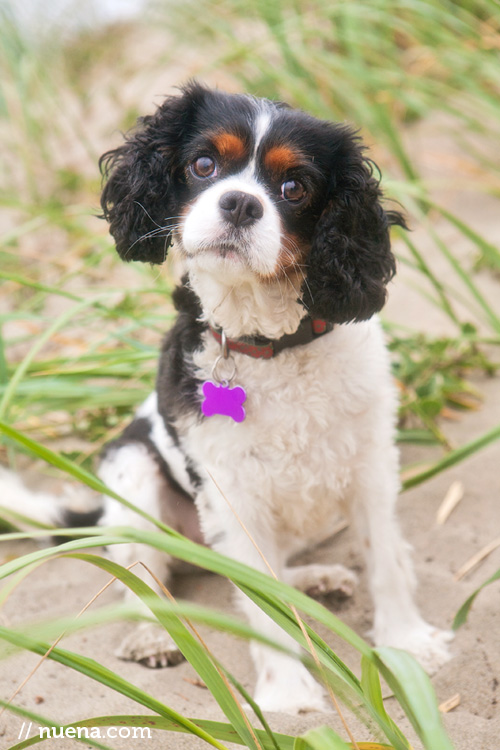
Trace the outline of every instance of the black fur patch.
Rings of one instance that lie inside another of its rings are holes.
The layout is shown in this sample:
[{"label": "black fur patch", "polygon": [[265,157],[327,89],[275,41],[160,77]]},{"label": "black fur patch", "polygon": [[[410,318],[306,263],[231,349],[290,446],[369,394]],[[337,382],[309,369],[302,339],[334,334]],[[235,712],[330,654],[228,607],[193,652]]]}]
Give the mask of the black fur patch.
[{"label": "black fur patch", "polygon": [[196,412],[201,416],[200,406],[201,402],[200,392],[201,382],[194,376],[192,361],[193,352],[202,348],[202,334],[207,328],[207,324],[199,321],[202,311],[199,299],[189,286],[186,277],[181,285],[175,289],[173,296],[174,304],[179,313],[174,325],[165,338],[161,354],[157,379],[158,411],[165,421],[168,430],[171,430],[177,417],[187,412]]},{"label": "black fur patch", "polygon": [[100,160],[100,168],[107,181],[101,197],[103,216],[110,222],[110,231],[115,240],[118,253],[126,261],[137,260],[154,263],[162,263],[165,259],[172,235],[172,225],[177,224],[179,219],[179,211],[184,204],[186,196],[185,181],[179,158],[182,147],[193,131],[195,124],[195,115],[208,92],[202,87],[194,85],[186,88],[182,97],[168,97],[155,114],[140,119],[136,130],[128,134],[123,145],[104,154]]},{"label": "black fur patch", "polygon": [[[78,528],[89,527],[97,525],[103,513],[103,508],[99,507],[91,511],[85,512],[80,512],[65,508],[62,513],[62,516],[60,520],[60,525],[65,528]],[[62,541],[67,541],[68,537],[62,538],[58,538],[59,544]]]},{"label": "black fur patch", "polygon": [[193,487],[198,489],[202,486],[202,481],[199,472],[196,470],[195,465],[192,459],[189,455],[185,454],[179,437],[178,432],[172,422],[168,421],[164,418],[165,429],[171,438],[175,446],[180,450],[184,457],[186,471]]},{"label": "black fur patch", "polygon": [[[83,528],[97,525],[104,512],[104,507],[100,506],[91,511],[81,512],[66,508],[62,508],[57,522],[57,526],[63,528]],[[77,534],[71,537],[65,536],[54,536],[50,539],[55,546],[71,540],[79,538]]]},{"label": "black fur patch", "polygon": [[107,445],[103,453],[104,457],[112,452],[132,443],[142,443],[147,449],[149,454],[159,467],[164,478],[173,489],[187,498],[192,499],[191,495],[180,485],[174,477],[168,464],[158,450],[155,444],[150,437],[151,431],[151,424],[147,418],[139,418],[133,420],[124,430],[120,437]]},{"label": "black fur patch", "polygon": [[310,253],[306,265],[306,277],[302,289],[302,301],[312,316],[326,319],[334,323],[343,323],[368,319],[382,308],[386,300],[386,286],[393,276],[396,269],[394,256],[391,251],[389,231],[391,225],[406,226],[403,216],[395,211],[385,211],[381,203],[382,195],[378,182],[373,175],[371,163],[364,158],[361,147],[351,135],[345,144],[330,186],[327,203],[315,227]]}]

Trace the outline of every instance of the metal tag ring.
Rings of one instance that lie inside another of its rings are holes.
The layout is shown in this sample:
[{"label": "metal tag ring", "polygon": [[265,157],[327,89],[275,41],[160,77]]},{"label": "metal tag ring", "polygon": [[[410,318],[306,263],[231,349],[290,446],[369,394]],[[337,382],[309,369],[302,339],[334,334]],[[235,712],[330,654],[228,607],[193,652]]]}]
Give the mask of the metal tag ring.
[{"label": "metal tag ring", "polygon": [[[214,381],[220,384],[229,384],[234,378],[236,371],[236,364],[233,357],[229,357],[225,358],[222,353],[216,359],[212,368],[211,375]],[[229,375],[226,371],[223,375],[221,369],[222,364],[222,370],[227,369],[226,365],[229,365]]]},{"label": "metal tag ring", "polygon": [[224,359],[228,359],[229,355],[229,348],[226,334],[224,330],[225,329],[221,329],[221,355]]}]

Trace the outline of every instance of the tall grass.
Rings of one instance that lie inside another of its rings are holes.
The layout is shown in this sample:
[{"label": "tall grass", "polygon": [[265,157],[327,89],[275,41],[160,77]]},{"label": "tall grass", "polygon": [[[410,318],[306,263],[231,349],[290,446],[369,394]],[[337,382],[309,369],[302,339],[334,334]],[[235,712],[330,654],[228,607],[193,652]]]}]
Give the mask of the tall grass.
[{"label": "tall grass", "polygon": [[[221,69],[246,91],[282,99],[328,119],[347,119],[359,125],[384,169],[386,193],[401,201],[449,269],[445,279],[433,268],[432,257],[411,235],[397,238],[402,261],[415,271],[429,300],[445,314],[456,333],[439,340],[387,324],[395,371],[402,388],[401,440],[440,443],[445,455],[408,483],[414,486],[499,438],[499,428],[452,452],[439,417],[445,408],[470,405],[477,397],[465,375],[474,368],[495,373],[500,331],[497,301],[485,297],[474,267],[463,267],[443,238],[451,226],[469,243],[481,268],[500,269],[500,249],[435,200],[434,186],[423,176],[412,149],[411,130],[422,118],[435,117],[460,143],[474,189],[500,196],[500,156],[481,147],[497,133],[500,117],[498,66],[500,15],[494,0],[451,2],[420,0],[335,3],[319,0],[302,3],[192,0],[182,3],[154,4],[155,33],[164,24],[166,44],[178,51],[200,44],[200,60],[188,72],[208,76]],[[0,280],[7,299],[0,313],[0,417],[2,458],[15,464],[23,452],[94,488],[108,492],[91,473],[92,459],[105,441],[119,432],[132,410],[152,388],[158,344],[172,317],[170,273],[146,268],[119,269],[104,225],[97,220],[97,155],[108,147],[112,128],[130,125],[137,106],[117,94],[131,72],[114,62],[129,39],[127,29],[75,38],[69,44],[25,39],[3,5],[0,27],[0,133],[5,146],[0,175],[0,200],[6,217],[0,226]],[[234,741],[251,748],[346,748],[346,742],[326,728],[299,739],[273,733],[257,710],[263,728],[255,729],[237,704],[251,700],[198,640],[186,623],[207,622],[232,634],[257,637],[243,623],[208,610],[160,601],[131,572],[78,550],[139,539],[229,577],[300,643],[308,647],[306,632],[322,669],[306,647],[304,661],[382,739],[395,748],[408,748],[408,741],[387,714],[380,692],[380,675],[387,681],[425,748],[443,750],[452,746],[442,729],[430,683],[411,659],[390,650],[373,649],[318,603],[289,588],[184,540],[162,527],[143,537],[132,529],[89,529],[80,540],[24,556],[1,567],[0,574],[17,585],[32,568],[59,554],[77,555],[89,565],[99,565],[131,587],[175,638],[225,712],[227,724],[190,720],[96,663],[56,646],[48,656],[105,684],[152,711],[157,730],[191,732],[217,748]],[[42,655],[62,630],[139,613],[121,608],[84,615],[79,622],[36,623],[23,629],[3,628],[4,656],[21,647]],[[303,612],[358,649],[361,679],[356,678],[311,627],[301,628]],[[99,122],[91,92],[101,72],[113,60],[114,78],[99,88],[99,101],[116,113],[113,127]],[[89,717],[88,726],[110,723],[141,724],[141,717]],[[64,449],[68,437],[79,437],[78,446]],[[18,705],[11,706],[20,716],[35,716]],[[165,64],[163,51],[150,67]],[[51,719],[36,715],[39,722],[55,725]],[[188,29],[189,38],[179,38],[179,29]]]}]

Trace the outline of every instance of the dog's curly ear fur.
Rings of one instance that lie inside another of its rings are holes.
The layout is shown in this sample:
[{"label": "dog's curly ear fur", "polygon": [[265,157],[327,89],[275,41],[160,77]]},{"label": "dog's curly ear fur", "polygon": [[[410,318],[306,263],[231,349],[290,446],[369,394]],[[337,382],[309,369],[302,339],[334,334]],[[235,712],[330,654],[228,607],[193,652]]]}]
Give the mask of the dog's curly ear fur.
[{"label": "dog's curly ear fur", "polygon": [[395,273],[395,260],[390,247],[389,229],[391,225],[406,226],[403,216],[397,211],[385,211],[381,204],[382,196],[378,181],[373,174],[372,163],[363,156],[363,150],[354,134],[343,128],[335,157],[334,175],[327,204],[317,223],[307,264],[307,274],[302,290],[302,302],[312,316],[338,323],[366,320],[383,307],[386,299],[386,286]]},{"label": "dog's curly ear fur", "polygon": [[182,175],[177,162],[177,154],[192,122],[194,109],[202,102],[207,90],[194,82],[183,88],[181,96],[168,97],[154,114],[139,119],[137,128],[125,136],[125,144],[104,154],[99,162],[102,173],[106,182],[101,197],[102,216],[110,223],[110,231],[115,240],[117,250],[121,258],[127,261],[135,260],[153,263],[162,263],[165,259],[172,235],[172,226],[178,223],[179,200],[182,189]]}]

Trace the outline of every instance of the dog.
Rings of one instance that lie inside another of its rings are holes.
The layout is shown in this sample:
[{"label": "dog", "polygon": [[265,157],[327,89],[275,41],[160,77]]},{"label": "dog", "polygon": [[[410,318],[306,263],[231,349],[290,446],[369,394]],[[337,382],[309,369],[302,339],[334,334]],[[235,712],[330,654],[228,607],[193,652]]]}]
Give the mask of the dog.
[{"label": "dog", "polygon": [[[406,226],[402,213],[384,208],[377,172],[356,132],[347,125],[319,120],[279,102],[212,90],[194,81],[163,101],[154,114],[142,118],[120,146],[101,157],[104,184],[101,205],[122,260],[162,264],[172,244],[185,274],[172,296],[178,315],[162,346],[155,392],[145,401],[121,436],[106,448],[98,474],[112,490],[194,539],[267,574],[269,565],[279,578],[303,590],[353,592],[356,574],[340,565],[289,566],[289,559],[329,538],[340,513],[348,513],[363,552],[374,606],[373,641],[410,651],[432,673],[448,659],[450,634],[425,623],[414,602],[415,578],[408,544],[403,539],[394,513],[399,487],[398,452],[394,443],[397,398],[378,314],[386,299],[386,287],[396,271],[389,236],[391,225]],[[264,710],[292,712],[325,709],[323,691],[301,662],[253,642],[251,649],[257,674],[255,700]],[[167,633],[143,623],[125,639],[120,656],[159,667],[179,660],[179,653]],[[111,553],[124,566],[139,558],[158,574],[167,576],[172,562],[156,549],[133,544],[112,546]],[[299,646],[252,602],[239,594],[241,607],[254,628],[297,652]],[[148,527],[146,521],[108,497],[101,524]]]}]

